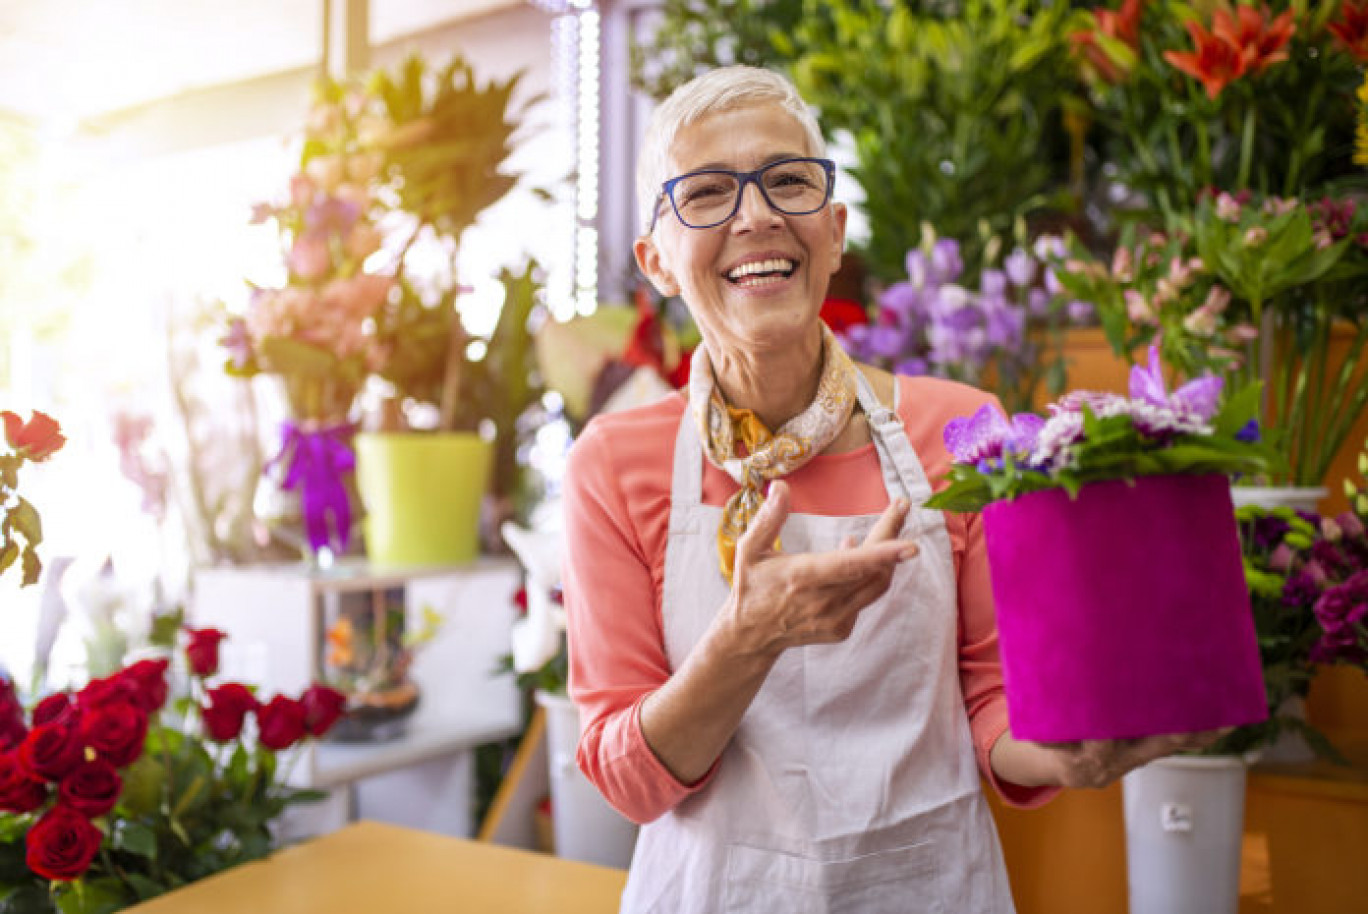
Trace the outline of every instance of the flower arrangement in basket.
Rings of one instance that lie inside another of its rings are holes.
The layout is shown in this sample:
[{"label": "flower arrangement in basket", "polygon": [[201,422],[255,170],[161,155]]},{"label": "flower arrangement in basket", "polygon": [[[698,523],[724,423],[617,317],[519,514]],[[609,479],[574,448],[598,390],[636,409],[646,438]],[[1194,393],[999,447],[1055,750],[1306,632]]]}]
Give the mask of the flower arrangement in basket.
[{"label": "flower arrangement in basket", "polygon": [[1147,364],[1132,368],[1129,396],[1075,391],[1052,406],[1049,418],[1026,413],[1007,418],[993,404],[947,425],[944,438],[955,460],[947,485],[927,506],[958,511],[982,510],[1012,729],[1017,738],[1044,741],[1115,738],[1204,730],[1255,722],[1265,717],[1264,692],[1227,475],[1265,472],[1279,458],[1256,434],[1257,385],[1251,385],[1222,400],[1223,380],[1202,376],[1170,391],[1155,348]]},{"label": "flower arrangement in basket", "polygon": [[298,699],[277,695],[262,703],[248,686],[234,682],[209,683],[216,673],[222,631],[187,629],[185,652],[192,693],[168,708],[167,659],[143,659],[76,692],[48,694],[26,716],[7,680],[0,689],[0,911],[93,914],[118,910],[233,866],[268,855],[274,846],[271,825],[289,805],[319,799],[320,793],[288,787],[278,756],[303,741],[324,735],[343,712],[346,698],[331,688],[313,685]]}]

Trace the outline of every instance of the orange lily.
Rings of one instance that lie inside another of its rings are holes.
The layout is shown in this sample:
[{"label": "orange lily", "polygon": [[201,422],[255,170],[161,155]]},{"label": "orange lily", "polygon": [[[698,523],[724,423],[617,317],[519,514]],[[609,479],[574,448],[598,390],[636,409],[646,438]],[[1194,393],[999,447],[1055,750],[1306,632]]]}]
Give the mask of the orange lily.
[{"label": "orange lily", "polygon": [[1119,82],[1130,70],[1111,57],[1097,40],[1099,33],[1121,41],[1133,49],[1138,47],[1140,21],[1144,0],[1126,0],[1119,11],[1104,9],[1093,11],[1096,29],[1089,31],[1078,31],[1069,36],[1076,52],[1082,54],[1086,63],[1104,80],[1111,83]]},{"label": "orange lily", "polygon": [[1240,46],[1215,31],[1208,31],[1195,21],[1188,21],[1187,28],[1196,49],[1192,52],[1165,51],[1164,58],[1175,68],[1201,81],[1209,97],[1215,100],[1226,86],[1245,73],[1248,65],[1248,59],[1241,51]]},{"label": "orange lily", "polygon": [[47,414],[35,410],[27,424],[15,413],[10,411],[0,412],[0,416],[3,420],[6,438],[10,446],[16,453],[33,461],[44,460],[63,446],[66,440],[61,433],[59,423]]},{"label": "orange lily", "polygon": [[1350,54],[1360,63],[1368,63],[1368,3],[1363,0],[1344,0],[1341,8],[1339,21],[1329,24],[1328,28],[1332,32],[1343,49]]},{"label": "orange lily", "polygon": [[1267,5],[1258,10],[1242,5],[1235,10],[1237,19],[1233,19],[1229,9],[1218,6],[1213,15],[1213,32],[1239,48],[1249,72],[1261,72],[1273,64],[1288,59],[1286,45],[1294,33],[1293,11],[1289,9],[1270,23]]}]

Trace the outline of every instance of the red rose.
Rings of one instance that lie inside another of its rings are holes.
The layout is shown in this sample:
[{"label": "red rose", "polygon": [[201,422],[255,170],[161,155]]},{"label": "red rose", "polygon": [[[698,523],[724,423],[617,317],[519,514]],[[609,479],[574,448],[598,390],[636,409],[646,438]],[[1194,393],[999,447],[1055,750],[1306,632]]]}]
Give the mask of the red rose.
[{"label": "red rose", "polygon": [[209,702],[201,711],[206,731],[211,739],[220,742],[227,742],[237,738],[241,732],[246,714],[257,709],[259,703],[248,688],[238,683],[229,683],[208,690]]},{"label": "red rose", "polygon": [[60,433],[59,424],[49,416],[35,409],[26,424],[18,415],[10,411],[0,412],[0,416],[3,420],[5,433],[8,442],[15,452],[33,461],[42,461],[64,445],[65,439]]},{"label": "red rose", "polygon": [[850,327],[869,324],[868,313],[860,303],[850,299],[833,297],[827,297],[820,308],[820,318],[838,335],[844,335]]},{"label": "red rose", "polygon": [[0,751],[8,750],[23,741],[29,730],[24,720],[23,709],[16,695],[11,680],[0,677]]},{"label": "red rose", "polygon": [[30,812],[38,808],[47,800],[47,786],[42,782],[33,778],[20,762],[16,752],[11,751],[0,754],[0,810],[18,814]]},{"label": "red rose", "polygon": [[197,676],[208,677],[217,672],[219,664],[219,643],[227,635],[223,631],[213,628],[196,629],[185,627],[190,639],[186,648],[186,653],[192,673]]},{"label": "red rose", "polygon": [[120,674],[92,680],[77,693],[76,700],[77,707],[84,711],[119,704],[132,704],[140,708],[143,700],[140,694],[140,686],[137,679]]},{"label": "red rose", "polygon": [[113,766],[106,760],[98,758],[93,761],[84,761],[63,780],[59,787],[59,796],[64,803],[88,818],[95,818],[108,812],[116,805],[122,789],[122,780]]},{"label": "red rose", "polygon": [[40,701],[33,711],[32,719],[35,726],[53,722],[61,723],[66,721],[73,709],[70,695],[64,692],[50,694]]},{"label": "red rose", "polygon": [[148,727],[148,716],[139,708],[131,703],[107,705],[87,711],[80,720],[80,732],[83,742],[116,768],[121,768],[132,763],[141,755]]},{"label": "red rose", "polygon": [[31,776],[51,781],[61,781],[82,759],[82,743],[74,728],[68,724],[54,722],[40,725],[32,729],[17,749],[19,762]]},{"label": "red rose", "polygon": [[267,705],[257,707],[255,712],[258,723],[259,738],[262,745],[269,749],[276,751],[287,749],[305,735],[305,710],[301,702],[282,695],[275,695]]},{"label": "red rose", "polygon": [[309,734],[315,737],[321,737],[333,726],[346,710],[347,698],[343,693],[335,689],[315,683],[303,693],[300,700],[305,712],[305,728]]},{"label": "red rose", "polygon": [[168,688],[166,677],[169,661],[164,658],[139,660],[116,675],[123,681],[133,683],[136,687],[133,691],[132,702],[148,715],[158,711],[164,706],[168,696]]},{"label": "red rose", "polygon": [[59,804],[42,816],[29,830],[26,836],[26,862],[30,870],[42,877],[55,880],[70,880],[79,877],[87,870],[103,839],[103,834],[82,814],[66,806]]}]

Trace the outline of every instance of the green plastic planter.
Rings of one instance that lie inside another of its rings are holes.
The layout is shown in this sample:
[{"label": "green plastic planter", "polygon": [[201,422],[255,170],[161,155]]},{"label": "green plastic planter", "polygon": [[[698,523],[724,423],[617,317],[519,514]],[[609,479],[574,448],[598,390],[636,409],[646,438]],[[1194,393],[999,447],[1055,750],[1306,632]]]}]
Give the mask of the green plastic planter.
[{"label": "green plastic planter", "polygon": [[494,446],[474,433],[364,433],[356,436],[357,482],[366,510],[365,535],[368,558],[377,565],[398,566],[457,564],[473,561],[479,554],[479,525],[481,502],[489,484]]}]

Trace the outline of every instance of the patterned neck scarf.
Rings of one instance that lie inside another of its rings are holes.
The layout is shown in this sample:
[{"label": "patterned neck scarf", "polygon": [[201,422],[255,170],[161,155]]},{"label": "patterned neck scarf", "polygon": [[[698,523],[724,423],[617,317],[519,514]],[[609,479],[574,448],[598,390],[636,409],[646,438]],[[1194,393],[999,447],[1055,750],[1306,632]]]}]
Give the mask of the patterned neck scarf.
[{"label": "patterned neck scarf", "polygon": [[[726,503],[717,536],[720,570],[730,585],[732,580],[737,542],[763,504],[768,482],[793,472],[817,454],[821,453],[843,429],[856,402],[856,368],[828,327],[822,323],[823,342],[822,371],[815,400],[803,411],[772,433],[751,410],[729,407],[717,386],[706,347],[701,343],[694,352],[689,384],[689,399],[708,460],[742,486]],[[745,456],[737,456],[737,443],[743,445]]]}]

